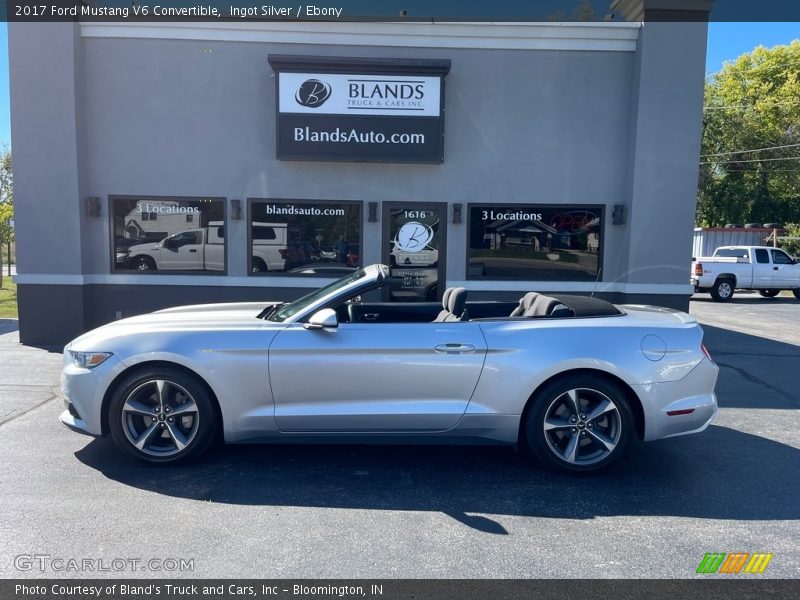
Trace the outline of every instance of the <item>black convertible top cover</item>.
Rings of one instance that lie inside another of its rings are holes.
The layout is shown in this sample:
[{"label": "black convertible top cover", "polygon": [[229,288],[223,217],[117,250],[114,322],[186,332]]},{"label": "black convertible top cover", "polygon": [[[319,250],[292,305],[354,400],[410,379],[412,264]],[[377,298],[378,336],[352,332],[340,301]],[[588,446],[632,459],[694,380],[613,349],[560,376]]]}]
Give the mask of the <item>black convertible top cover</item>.
[{"label": "black convertible top cover", "polygon": [[618,315],[623,314],[618,308],[608,301],[593,297],[572,295],[547,294],[558,300],[573,311],[575,317],[585,317],[602,316]]}]

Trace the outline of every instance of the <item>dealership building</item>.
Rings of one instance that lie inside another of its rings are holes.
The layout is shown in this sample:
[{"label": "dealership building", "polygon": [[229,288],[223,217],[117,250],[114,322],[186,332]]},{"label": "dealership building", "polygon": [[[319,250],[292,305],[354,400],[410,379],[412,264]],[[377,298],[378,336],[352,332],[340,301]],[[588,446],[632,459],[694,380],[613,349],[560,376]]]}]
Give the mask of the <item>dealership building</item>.
[{"label": "dealership building", "polygon": [[687,308],[702,112],[706,44],[708,0],[617,0],[615,6],[625,21],[582,23],[366,22],[304,22],[292,21],[9,23],[13,155],[21,342],[59,345],[82,332],[115,319],[179,304],[292,299],[359,267],[379,262],[392,266],[392,281],[383,298],[393,301],[437,301],[446,287],[464,286],[473,299],[515,299],[528,291],[593,294],[616,301]]}]

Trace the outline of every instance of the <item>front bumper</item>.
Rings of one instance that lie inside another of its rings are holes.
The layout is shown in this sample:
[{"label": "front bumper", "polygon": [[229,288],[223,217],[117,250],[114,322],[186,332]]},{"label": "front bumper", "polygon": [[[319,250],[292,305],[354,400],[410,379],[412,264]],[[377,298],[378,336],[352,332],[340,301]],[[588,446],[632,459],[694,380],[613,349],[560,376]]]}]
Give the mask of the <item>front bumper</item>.
[{"label": "front bumper", "polygon": [[69,353],[65,351],[62,363],[61,384],[61,390],[65,405],[65,410],[59,417],[60,422],[74,431],[95,436],[103,435],[102,426],[102,405],[105,392],[114,378],[123,368],[122,363],[113,355],[96,367],[89,369],[82,368],[75,365]]},{"label": "front bumper", "polygon": [[73,415],[69,408],[67,408],[59,415],[59,421],[69,429],[75,432],[94,437],[97,437],[96,434],[91,433],[88,429],[85,422],[81,419]]},{"label": "front bumper", "polygon": [[709,426],[718,412],[718,405],[714,389],[720,368],[711,360],[704,358],[687,376],[677,381],[657,383],[634,386],[635,390],[641,399],[645,416],[645,425],[644,440],[648,441],[701,432]]}]

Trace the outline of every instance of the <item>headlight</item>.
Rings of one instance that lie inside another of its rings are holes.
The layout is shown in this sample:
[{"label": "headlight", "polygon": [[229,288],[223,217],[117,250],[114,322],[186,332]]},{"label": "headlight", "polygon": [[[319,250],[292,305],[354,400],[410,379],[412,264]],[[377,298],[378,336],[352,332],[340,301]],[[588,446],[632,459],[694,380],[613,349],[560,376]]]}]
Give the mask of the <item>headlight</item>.
[{"label": "headlight", "polygon": [[69,350],[69,352],[72,357],[74,364],[79,367],[89,369],[96,367],[112,355],[112,353],[104,352],[80,352]]}]

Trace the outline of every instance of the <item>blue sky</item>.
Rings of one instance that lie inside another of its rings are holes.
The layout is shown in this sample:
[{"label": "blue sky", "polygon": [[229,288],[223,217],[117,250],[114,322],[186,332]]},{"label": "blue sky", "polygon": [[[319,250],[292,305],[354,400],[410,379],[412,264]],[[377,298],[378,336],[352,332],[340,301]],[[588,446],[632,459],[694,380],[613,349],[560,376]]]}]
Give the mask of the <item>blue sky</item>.
[{"label": "blue sky", "polygon": [[[760,45],[769,47],[780,44],[786,44],[795,39],[800,39],[800,23],[709,23],[708,49],[706,65],[706,72],[717,72],[726,60],[734,59],[743,53],[747,52]],[[10,128],[9,105],[7,24],[3,22],[0,25],[0,145],[6,144],[10,145]]]}]

